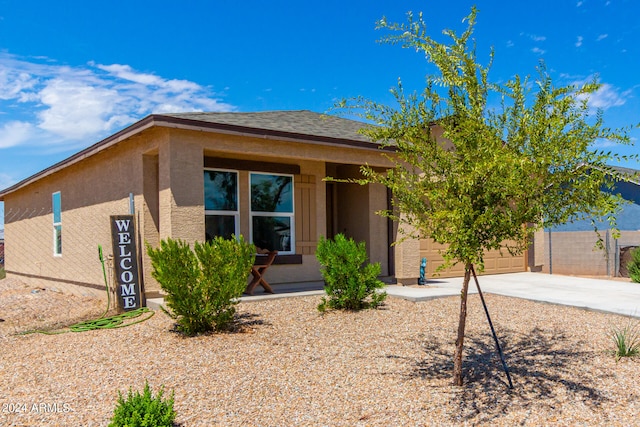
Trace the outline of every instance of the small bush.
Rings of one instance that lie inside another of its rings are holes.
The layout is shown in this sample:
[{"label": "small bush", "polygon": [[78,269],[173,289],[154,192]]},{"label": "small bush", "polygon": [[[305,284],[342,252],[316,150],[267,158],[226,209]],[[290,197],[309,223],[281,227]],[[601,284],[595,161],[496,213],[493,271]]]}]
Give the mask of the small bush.
[{"label": "small bush", "polygon": [[631,259],[627,265],[629,275],[633,282],[640,283],[640,248],[635,248],[631,253]]},{"label": "small bush", "polygon": [[618,360],[623,357],[634,357],[640,355],[640,329],[637,323],[634,325],[631,321],[623,327],[614,327],[611,332],[611,336],[615,346],[614,354]]},{"label": "small bush", "polygon": [[0,280],[4,279],[6,277],[6,273],[3,267],[0,267]]},{"label": "small bush", "polygon": [[118,391],[118,401],[111,420],[108,427],[170,427],[174,425],[174,421],[176,414],[173,408],[174,402],[174,394],[172,392],[168,399],[164,400],[163,395],[164,391],[162,387],[154,398],[147,381],[142,394],[136,391],[135,394],[130,387],[126,401],[120,391]]},{"label": "small bush", "polygon": [[379,263],[365,264],[368,259],[364,242],[356,243],[352,238],[348,239],[342,234],[337,234],[333,240],[321,237],[317,247],[316,256],[322,267],[321,272],[325,282],[325,289],[328,299],[323,296],[321,304],[317,307],[319,311],[324,312],[327,308],[357,310],[377,307],[382,304],[386,297],[386,292],[379,293],[375,291],[384,287],[384,283],[377,279],[381,269]]},{"label": "small bush", "polygon": [[237,240],[233,238],[229,240],[218,237],[209,242],[203,243],[195,242],[193,251],[184,241],[168,239],[161,241],[159,249],[154,249],[147,245],[147,251],[151,259],[153,269],[152,274],[166,293],[165,302],[168,309],[164,311],[177,321],[179,330],[188,335],[194,335],[205,332],[225,330],[233,322],[235,314],[235,305],[246,288],[248,276],[255,258],[255,246],[245,242],[242,236]]}]

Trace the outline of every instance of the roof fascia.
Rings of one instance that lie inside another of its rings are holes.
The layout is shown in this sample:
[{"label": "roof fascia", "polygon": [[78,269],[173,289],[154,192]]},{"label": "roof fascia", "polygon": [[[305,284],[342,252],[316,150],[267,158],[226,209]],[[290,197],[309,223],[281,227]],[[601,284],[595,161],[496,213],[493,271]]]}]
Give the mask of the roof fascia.
[{"label": "roof fascia", "polygon": [[4,196],[63,169],[94,155],[126,139],[154,126],[154,119],[152,115],[147,117],[112,135],[84,149],[61,161],[1,191],[0,192],[0,201],[4,201]]},{"label": "roof fascia", "polygon": [[[282,131],[269,129],[248,127],[246,126],[202,121],[191,119],[160,115],[156,117],[156,125],[190,130],[205,131],[241,136],[256,137],[264,139],[311,143],[326,145],[350,146],[360,148],[376,150],[382,149],[373,143],[347,139]],[[395,151],[392,147],[382,147],[386,151]]]},{"label": "roof fascia", "polygon": [[313,135],[309,135],[290,132],[248,127],[244,126],[201,121],[157,114],[152,114],[120,131],[37,173],[5,189],[0,192],[0,201],[4,201],[5,196],[96,154],[150,128],[154,126],[212,132],[241,136],[247,136],[272,140],[279,140],[335,146],[350,146],[356,148],[373,150],[396,151],[393,147],[381,147],[374,144],[360,141]]}]

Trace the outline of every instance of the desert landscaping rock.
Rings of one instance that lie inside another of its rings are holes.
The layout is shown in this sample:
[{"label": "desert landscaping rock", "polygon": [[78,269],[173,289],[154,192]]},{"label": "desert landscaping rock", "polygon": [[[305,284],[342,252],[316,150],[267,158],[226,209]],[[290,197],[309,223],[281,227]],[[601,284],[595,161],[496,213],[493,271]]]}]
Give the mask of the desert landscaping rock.
[{"label": "desert landscaping rock", "polygon": [[460,298],[446,297],[417,303],[389,297],[383,309],[355,312],[330,312],[322,316],[316,310],[320,295],[240,303],[239,324],[234,332],[185,338],[173,331],[173,321],[160,311],[147,322],[119,329],[49,335],[15,333],[36,328],[50,328],[101,315],[104,302],[41,290],[37,292],[15,280],[5,279],[0,282],[0,341],[2,345],[0,395],[0,426],[107,426],[120,391],[143,390],[145,379],[156,392],[163,384],[166,392],[175,391],[176,421],[183,426],[438,426],[483,425],[491,426],[586,425],[628,426],[640,424],[640,366],[634,359],[617,361],[608,351],[613,349],[609,334],[612,326],[625,324],[630,320],[621,316],[492,295],[485,295],[513,378],[514,390],[509,390],[477,295],[470,295],[465,358],[466,385],[451,387],[452,361]]}]

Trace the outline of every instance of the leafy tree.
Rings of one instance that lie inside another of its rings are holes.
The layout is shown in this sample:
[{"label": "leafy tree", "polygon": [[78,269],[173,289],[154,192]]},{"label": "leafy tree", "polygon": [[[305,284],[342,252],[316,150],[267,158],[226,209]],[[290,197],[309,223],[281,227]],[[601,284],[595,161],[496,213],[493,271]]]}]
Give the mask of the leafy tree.
[{"label": "leafy tree", "polygon": [[377,26],[390,32],[383,42],[396,43],[423,53],[436,72],[427,76],[425,89],[420,93],[406,94],[401,83],[392,90],[398,105],[388,106],[361,97],[343,101],[339,107],[359,115],[380,126],[367,127],[361,131],[382,145],[395,147],[396,154],[388,156],[395,166],[382,173],[363,166],[361,184],[380,183],[391,189],[394,195],[393,209],[379,213],[399,222],[403,237],[429,238],[448,247],[443,253],[446,262],[442,269],[461,262],[465,267],[454,361],[454,384],[463,385],[462,360],[467,308],[467,293],[472,269],[476,266],[482,271],[485,250],[506,248],[511,254],[520,254],[526,249],[534,232],[543,226],[551,226],[584,217],[607,218],[613,227],[620,198],[600,191],[613,185],[610,178],[627,179],[606,165],[617,156],[595,149],[594,141],[601,139],[629,145],[628,129],[612,130],[604,127],[602,113],[590,110],[587,99],[600,87],[596,80],[580,86],[555,86],[542,63],[535,81],[517,76],[502,85],[489,81],[493,51],[486,66],[479,64],[472,37],[477,11],[474,7],[467,18],[468,26],[460,36],[451,30],[443,31],[451,43],[443,44],[428,36],[422,14],[416,18],[409,12],[407,24],[391,24],[382,19]]}]

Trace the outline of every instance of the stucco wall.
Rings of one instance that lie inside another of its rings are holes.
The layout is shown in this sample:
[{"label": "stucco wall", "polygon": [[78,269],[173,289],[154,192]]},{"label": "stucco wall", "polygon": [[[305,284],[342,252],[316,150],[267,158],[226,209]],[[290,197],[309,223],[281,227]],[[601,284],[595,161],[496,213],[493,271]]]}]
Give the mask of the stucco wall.
[{"label": "stucco wall", "polygon": [[388,231],[389,223],[388,219],[377,214],[376,212],[388,209],[387,188],[380,184],[368,185],[369,193],[369,198],[368,202],[369,210],[368,215],[370,242],[369,257],[372,262],[380,262],[381,266],[381,276],[389,276],[389,247],[392,242],[389,242],[389,235]]},{"label": "stucco wall", "polygon": [[[152,131],[135,139],[132,143],[113,147],[70,167],[38,181],[5,197],[5,209],[6,267],[8,275],[33,284],[62,289],[74,293],[106,297],[101,265],[98,258],[98,245],[102,245],[105,256],[112,254],[109,215],[129,214],[129,194],[134,193],[136,206],[142,205],[142,176],[141,153],[148,149],[157,133]],[[61,192],[62,256],[53,255],[52,193]]]},{"label": "stucco wall", "polygon": [[619,239],[614,239],[611,233],[607,239],[607,230],[601,231],[605,250],[596,248],[597,236],[594,231],[567,231],[563,232],[555,231],[543,233],[543,239],[542,272],[549,273],[551,267],[553,274],[611,276],[615,274],[619,246],[640,246],[640,231],[622,231]]},{"label": "stucco wall", "polygon": [[[296,237],[296,252],[302,256],[302,264],[272,266],[266,277],[272,283],[320,280],[319,266],[313,254],[318,236],[326,234],[326,162],[357,165],[366,162],[375,166],[386,166],[388,162],[378,151],[311,143],[271,140],[253,137],[217,134],[191,130],[156,127],[142,132],[5,196],[6,267],[9,275],[34,284],[63,289],[85,295],[106,296],[97,246],[101,244],[107,257],[112,252],[109,222],[109,215],[129,214],[129,194],[133,192],[136,210],[135,214],[141,240],[155,246],[161,238],[172,237],[192,242],[204,240],[203,160],[206,156],[296,165],[301,169],[296,179],[305,199],[304,208],[296,210],[296,227],[304,225]],[[363,230],[364,239],[369,240],[372,258],[386,258],[387,233],[382,231],[386,220],[367,210],[364,220],[372,225]],[[55,191],[61,191],[62,207],[62,256],[54,256],[51,196]],[[363,192],[367,205],[373,209],[384,207],[386,197],[382,188]],[[161,290],[151,277],[150,263],[142,245],[143,271],[146,292],[156,293]],[[241,194],[248,195],[248,171],[240,171]],[[249,236],[248,215],[241,214],[240,232]],[[242,196],[240,202],[241,211],[248,212],[248,196]]]},{"label": "stucco wall", "polygon": [[413,228],[406,224],[400,224],[398,229],[394,251],[395,257],[395,275],[398,282],[405,285],[412,285],[416,284],[420,273],[421,251],[420,253],[420,240],[409,238],[401,240],[413,232]]},{"label": "stucco wall", "polygon": [[170,140],[162,143],[159,149],[159,179],[160,233],[161,238],[173,237],[182,239],[191,244],[197,240],[202,241],[205,233],[204,206],[203,159],[203,146],[189,138],[183,138],[181,133],[172,132]]},{"label": "stucco wall", "polygon": [[370,227],[369,204],[369,193],[368,188],[354,183],[340,183],[337,188],[338,190],[338,208],[340,212],[338,217],[337,230],[346,236],[352,238],[358,242],[368,240]]},{"label": "stucco wall", "polygon": [[[356,183],[338,182],[333,184],[334,198],[334,224],[333,234],[341,233],[358,242],[366,242],[367,254],[371,263],[380,263],[382,276],[388,276],[390,273],[388,220],[375,212],[387,209],[387,190],[383,185],[375,184],[363,186]],[[358,179],[362,177],[359,165],[342,165],[330,164],[327,168],[327,175],[341,180],[352,179]]]}]

